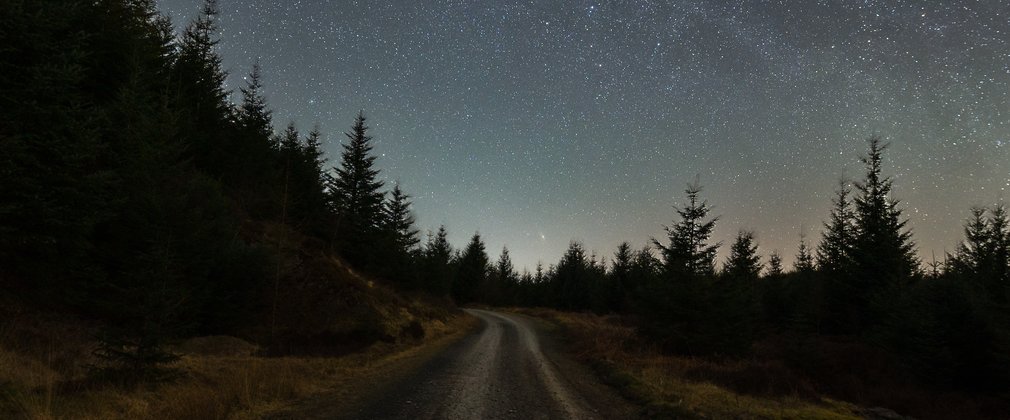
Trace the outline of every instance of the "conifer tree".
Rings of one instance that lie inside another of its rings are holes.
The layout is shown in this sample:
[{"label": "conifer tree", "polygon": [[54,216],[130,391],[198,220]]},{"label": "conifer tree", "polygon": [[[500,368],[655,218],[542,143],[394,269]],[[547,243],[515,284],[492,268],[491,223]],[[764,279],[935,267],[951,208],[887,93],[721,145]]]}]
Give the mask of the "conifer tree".
[{"label": "conifer tree", "polygon": [[388,198],[383,204],[383,216],[382,227],[384,244],[379,250],[385,258],[384,264],[377,270],[382,274],[411,287],[418,286],[419,278],[415,265],[415,258],[418,253],[418,245],[420,241],[418,237],[418,230],[414,227],[415,219],[410,208],[411,204],[409,195],[405,194],[400,187],[399,183],[396,183]]},{"label": "conifer tree", "polygon": [[497,274],[501,280],[507,283],[516,282],[517,276],[507,247],[503,247],[502,252],[496,264],[496,270]]},{"label": "conifer tree", "polygon": [[753,232],[747,231],[740,231],[737,236],[730,249],[730,254],[727,259],[724,269],[724,274],[730,278],[742,280],[753,280],[758,278],[763,266],[760,262],[760,257],[757,253],[757,245],[755,242]]},{"label": "conifer tree", "polygon": [[353,264],[367,267],[375,263],[374,258],[382,220],[382,208],[384,195],[380,190],[384,183],[377,179],[379,172],[374,166],[376,157],[372,155],[372,137],[367,135],[364,114],[359,112],[351,131],[345,134],[349,141],[343,145],[340,167],[335,168],[335,175],[329,188],[330,200],[336,214],[337,240],[342,254]]},{"label": "conifer tree", "polygon": [[632,276],[633,265],[635,256],[630,244],[627,241],[620,243],[615,253],[614,259],[607,277],[608,281],[608,289],[609,300],[608,305],[611,309],[619,311],[626,308],[629,304],[628,300],[630,292],[635,289],[635,282]]},{"label": "conifer tree", "polygon": [[642,328],[666,347],[674,351],[690,354],[706,354],[718,351],[722,347],[728,325],[727,318],[717,314],[724,302],[717,302],[714,261],[719,244],[708,244],[718,218],[707,218],[711,209],[706,201],[700,199],[701,188],[696,181],[685,189],[689,203],[683,207],[674,207],[680,219],[675,225],[666,228],[669,240],[668,246],[653,240],[661,256],[659,274],[643,289],[639,299],[639,309],[643,322]]},{"label": "conifer tree", "polygon": [[851,248],[853,244],[854,230],[854,215],[850,196],[851,189],[846,181],[840,181],[835,197],[832,202],[834,207],[831,212],[829,221],[825,223],[825,230],[822,235],[822,240],[817,250],[817,264],[820,269],[829,273],[839,273],[848,268]]},{"label": "conifer tree", "polygon": [[503,247],[502,251],[492,273],[491,278],[494,282],[483,292],[490,302],[500,305],[507,304],[514,304],[515,291],[519,283],[519,276],[516,272],[512,263],[507,247]]},{"label": "conifer tree", "polygon": [[293,121],[288,123],[284,131],[277,136],[274,142],[276,147],[281,153],[284,160],[292,165],[298,164],[297,163],[301,149],[300,134]]},{"label": "conifer tree", "polygon": [[801,273],[807,273],[811,272],[815,269],[814,262],[814,258],[807,244],[805,235],[801,234],[798,249],[794,263],[794,271]]},{"label": "conifer tree", "polygon": [[999,204],[988,209],[980,207],[972,208],[971,214],[964,227],[965,239],[959,244],[955,253],[949,258],[950,271],[964,279],[971,281],[984,289],[987,296],[996,302],[1005,303],[1010,297],[1010,277],[1010,220],[1004,207]]},{"label": "conifer tree", "polygon": [[749,231],[739,231],[731,246],[729,255],[719,278],[707,290],[709,307],[700,309],[702,323],[706,326],[693,338],[704,348],[703,353],[741,354],[748,349],[754,333],[754,321],[758,313],[758,304],[756,286],[763,266],[761,262],[753,232]]},{"label": "conifer tree", "polygon": [[267,107],[266,100],[262,93],[263,86],[260,66],[257,62],[253,67],[246,80],[246,86],[239,88],[243,99],[236,110],[236,119],[239,125],[250,135],[264,139],[269,139],[273,136],[272,111]]},{"label": "conifer tree", "polygon": [[288,220],[300,230],[324,239],[329,231],[325,228],[329,220],[330,213],[327,204],[327,198],[325,185],[326,179],[323,167],[326,161],[321,145],[321,133],[317,125],[304,138],[300,138],[293,124],[275,142],[275,147],[278,147],[288,180],[287,184],[291,203]]},{"label": "conifer tree", "polygon": [[285,192],[292,184],[290,156],[278,156],[273,137],[272,112],[267,106],[262,90],[263,85],[260,67],[257,63],[246,78],[246,85],[240,88],[242,100],[234,109],[233,121],[228,122],[229,130],[213,138],[212,152],[221,154],[215,163],[219,178],[228,189],[229,194],[246,211],[256,217],[280,219],[281,206],[276,205]]},{"label": "conifer tree", "polygon": [[895,307],[918,274],[918,261],[914,255],[914,245],[897,201],[890,198],[892,180],[882,175],[883,152],[888,148],[876,137],[870,137],[868,154],[861,158],[865,171],[863,179],[855,184],[858,193],[852,201],[851,212],[847,212],[848,204],[845,188],[839,191],[835,206],[819,255],[819,264],[829,274],[826,294],[831,312],[830,319],[841,332],[856,332],[881,323],[895,313]]},{"label": "conifer tree", "polygon": [[634,257],[631,272],[631,278],[635,279],[636,284],[633,288],[637,290],[641,286],[650,282],[659,272],[661,267],[661,263],[655,256],[649,246],[644,246],[643,248],[634,253]]},{"label": "conifer tree", "polygon": [[669,242],[666,246],[655,239],[653,243],[661,253],[664,272],[673,277],[694,276],[709,276],[715,273],[715,258],[717,250],[720,244],[707,244],[711,235],[718,217],[706,220],[711,209],[707,202],[699,199],[701,187],[697,182],[689,185],[685,191],[689,202],[685,207],[674,207],[680,219],[674,226],[664,226]]},{"label": "conifer tree", "polygon": [[453,289],[453,297],[458,304],[473,302],[480,297],[477,294],[483,284],[487,281],[489,265],[489,258],[486,252],[485,246],[479,234],[475,233],[460,257],[459,265],[459,269]]},{"label": "conifer tree", "polygon": [[385,201],[383,209],[385,230],[391,235],[393,246],[396,252],[402,255],[413,255],[420,240],[418,236],[418,230],[414,227],[415,219],[411,211],[411,205],[410,196],[404,193],[397,182],[390,193],[389,198]]},{"label": "conifer tree", "polygon": [[444,225],[439,227],[437,233],[428,235],[428,240],[424,247],[423,254],[424,271],[422,280],[423,284],[422,288],[436,295],[447,296],[452,292],[453,280],[453,274],[450,267],[454,252],[447,239],[447,231]]},{"label": "conifer tree", "polygon": [[775,276],[780,276],[784,273],[783,268],[782,258],[778,251],[774,251],[769,255],[767,271],[766,275],[774,277]]},{"label": "conifer tree", "polygon": [[228,92],[224,89],[225,74],[220,56],[216,53],[218,27],[217,22],[218,9],[216,0],[205,0],[201,13],[183,32],[180,40],[172,77],[178,85],[179,108],[185,111],[183,133],[189,144],[187,152],[199,168],[216,177],[233,168],[229,145],[224,139],[231,110],[227,100]]},{"label": "conifer tree", "polygon": [[570,310],[581,310],[588,309],[590,304],[590,287],[589,280],[591,267],[582,244],[576,241],[572,241],[557,266],[553,281],[553,290],[560,308]]},{"label": "conifer tree", "polygon": [[[907,221],[898,207],[899,202],[891,198],[892,180],[882,175],[882,155],[887,147],[878,137],[872,137],[868,140],[870,151],[861,159],[865,167],[864,179],[856,184],[859,193],[854,200],[854,234],[851,250],[852,271],[848,277],[854,311],[853,315],[861,325],[874,321],[873,316],[882,316],[904,292],[919,272],[919,263],[914,254],[914,244],[911,239],[911,233],[906,228]],[[872,308],[877,314],[867,314],[864,308]]]},{"label": "conifer tree", "polygon": [[319,191],[323,191],[324,171],[324,166],[327,161],[322,143],[322,131],[317,123],[306,137],[302,149],[303,155],[303,159],[307,162],[309,167],[313,169],[316,180],[316,185]]}]

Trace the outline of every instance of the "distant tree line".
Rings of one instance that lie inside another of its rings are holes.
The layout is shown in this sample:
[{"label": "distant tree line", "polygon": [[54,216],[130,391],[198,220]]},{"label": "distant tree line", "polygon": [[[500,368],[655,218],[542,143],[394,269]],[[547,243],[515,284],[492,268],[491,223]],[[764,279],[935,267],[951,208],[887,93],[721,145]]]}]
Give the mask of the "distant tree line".
[{"label": "distant tree line", "polygon": [[[965,389],[1006,389],[1010,381],[1010,218],[1002,204],[972,209],[965,227],[965,240],[942,263],[934,262],[925,269],[915,255],[915,245],[898,201],[891,197],[892,179],[883,175],[883,154],[888,146],[875,137],[869,138],[863,177],[857,182],[841,182],[819,244],[814,250],[801,236],[792,270],[784,269],[781,256],[773,251],[763,263],[753,231],[740,231],[732,241],[725,261],[717,267],[717,251],[723,244],[711,240],[718,217],[711,216],[711,206],[701,198],[702,188],[696,183],[687,186],[685,205],[675,208],[675,223],[665,228],[666,237],[652,240],[651,245],[636,251],[627,242],[621,243],[608,264],[573,241],[558,263],[545,269],[539,264],[535,273],[516,274],[504,249],[498,263],[488,263],[478,235],[457,259],[460,288],[453,297],[462,302],[473,300],[498,305],[546,306],[564,310],[632,314],[642,334],[669,351],[692,356],[744,356],[758,338],[774,334],[849,336],[899,355],[908,371],[930,384]],[[436,242],[429,242],[425,249],[437,249]]]}]

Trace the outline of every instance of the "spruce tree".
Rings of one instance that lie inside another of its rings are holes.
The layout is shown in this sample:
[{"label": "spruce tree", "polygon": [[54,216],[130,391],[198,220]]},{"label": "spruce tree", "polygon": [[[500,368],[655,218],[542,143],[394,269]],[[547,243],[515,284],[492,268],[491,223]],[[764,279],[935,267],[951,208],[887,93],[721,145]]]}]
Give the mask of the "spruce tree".
[{"label": "spruce tree", "polygon": [[780,276],[784,273],[783,268],[782,258],[778,251],[773,251],[769,256],[767,269],[766,276],[775,277]]},{"label": "spruce tree", "polygon": [[706,201],[700,199],[701,188],[696,181],[686,189],[687,206],[675,208],[680,220],[674,225],[665,228],[670,242],[666,245],[653,240],[661,256],[659,274],[644,287],[640,295],[638,308],[643,322],[642,327],[646,334],[657,338],[658,342],[673,351],[690,354],[706,354],[714,352],[724,345],[725,319],[716,313],[723,302],[717,302],[714,261],[719,244],[710,244],[709,240],[718,218],[709,218],[710,208]]},{"label": "spruce tree", "polygon": [[413,255],[420,240],[418,236],[418,230],[414,227],[415,219],[411,211],[411,205],[410,196],[403,192],[399,183],[395,183],[393,188],[383,206],[384,224],[385,229],[391,237],[391,244],[397,253],[406,256]]},{"label": "spruce tree", "polygon": [[757,245],[755,242],[753,232],[747,231],[740,231],[730,248],[730,254],[727,259],[724,269],[724,275],[734,279],[751,281],[758,278],[763,267],[760,261],[760,257],[757,253]]},{"label": "spruce tree", "polygon": [[707,343],[707,351],[726,354],[738,354],[746,352],[753,337],[754,321],[758,314],[758,304],[756,285],[763,267],[761,262],[753,232],[749,231],[739,231],[731,246],[722,274],[709,291],[710,307],[703,311],[706,328],[695,338],[703,344]]},{"label": "spruce tree", "polygon": [[514,267],[507,247],[503,247],[502,251],[496,265],[496,271],[499,278],[506,283],[511,283],[517,281],[517,275]]},{"label": "spruce tree", "polygon": [[856,291],[856,303],[870,306],[879,312],[886,312],[888,306],[904,293],[910,283],[919,272],[919,261],[915,256],[911,233],[906,228],[907,221],[898,207],[899,201],[890,198],[893,180],[882,175],[882,155],[888,146],[876,137],[872,137],[868,140],[870,151],[861,159],[865,167],[864,180],[855,184],[859,193],[854,200],[854,234],[851,251],[853,270],[849,278]]},{"label": "spruce tree", "polygon": [[228,189],[229,195],[236,200],[243,209],[254,217],[279,220],[282,209],[277,204],[291,184],[290,167],[290,157],[278,156],[273,137],[272,113],[267,106],[262,90],[263,86],[260,67],[257,63],[246,78],[246,85],[240,89],[242,100],[235,108],[233,118],[228,125],[231,129],[213,139],[213,149],[223,154],[215,164],[221,180]]},{"label": "spruce tree", "polygon": [[662,258],[662,266],[667,275],[672,277],[711,276],[715,271],[715,259],[717,250],[720,244],[707,244],[711,235],[718,217],[706,220],[711,209],[707,202],[699,198],[702,188],[697,182],[689,185],[685,191],[688,201],[686,207],[674,207],[680,220],[672,226],[664,226],[669,241],[667,245],[653,239],[653,243],[659,251]]},{"label": "spruce tree", "polygon": [[964,228],[965,239],[959,244],[954,255],[949,257],[949,270],[954,274],[982,288],[989,299],[1002,304],[1008,301],[1010,288],[1010,220],[1004,207],[999,204],[988,209],[980,207],[973,208]]},{"label": "spruce tree", "polygon": [[451,265],[454,252],[447,239],[447,230],[443,224],[434,235],[429,232],[428,239],[423,252],[424,267],[422,288],[436,295],[447,296],[453,291],[453,275]]},{"label": "spruce tree", "polygon": [[288,219],[299,229],[308,234],[323,238],[329,231],[326,227],[330,217],[325,183],[326,179],[323,167],[326,161],[322,148],[321,139],[322,135],[317,124],[305,137],[300,139],[297,135],[284,134],[284,143],[292,143],[283,147],[288,151],[281,150],[281,157],[285,160],[284,164],[288,169],[290,179],[289,183],[289,194],[292,204]]},{"label": "spruce tree", "polygon": [[336,239],[340,252],[353,264],[367,268],[376,263],[375,256],[382,220],[382,210],[384,194],[380,191],[384,183],[377,179],[379,172],[374,166],[376,157],[372,155],[372,137],[367,135],[366,117],[360,111],[350,132],[345,133],[348,140],[343,146],[340,166],[335,169],[335,175],[329,187],[330,200],[336,215]]},{"label": "spruce tree", "polygon": [[632,292],[635,288],[636,283],[632,277],[632,273],[635,256],[630,244],[625,241],[619,245],[614,255],[614,259],[607,277],[608,290],[608,294],[610,298],[609,307],[616,311],[621,311],[630,305],[628,301],[631,290]]},{"label": "spruce tree", "polygon": [[580,242],[572,241],[557,266],[554,278],[553,292],[560,308],[568,310],[581,310],[588,309],[590,304],[590,273],[591,267],[584,248]]},{"label": "spruce tree", "polygon": [[263,86],[260,66],[257,62],[253,67],[246,80],[246,86],[240,88],[242,100],[236,110],[236,121],[249,134],[264,139],[269,139],[273,136],[272,112],[267,106],[265,98],[262,93]]},{"label": "spruce tree", "polygon": [[801,273],[807,273],[811,272],[815,269],[814,262],[814,257],[812,254],[810,249],[807,244],[805,235],[801,234],[798,249],[794,263],[794,271]]},{"label": "spruce tree", "polygon": [[829,221],[824,224],[825,230],[822,235],[822,240],[817,249],[817,264],[820,269],[828,273],[840,273],[848,268],[850,264],[850,251],[853,244],[854,230],[854,215],[850,196],[852,192],[847,181],[839,181],[839,186],[835,193],[836,195],[832,202],[833,206]]},{"label": "spruce tree", "polygon": [[499,305],[511,305],[515,303],[515,291],[519,284],[519,276],[516,272],[510,257],[507,247],[503,247],[502,251],[496,263],[491,277],[494,281],[492,285],[484,291],[485,296],[492,302]]},{"label": "spruce tree", "polygon": [[479,234],[475,233],[460,257],[458,272],[453,289],[453,296],[457,304],[474,302],[480,297],[477,293],[487,280],[489,265],[489,258],[486,252],[485,246]]},{"label": "spruce tree", "polygon": [[220,56],[216,53],[218,27],[217,22],[218,9],[216,0],[205,0],[201,14],[185,28],[179,42],[172,78],[178,86],[178,108],[186,112],[182,121],[182,136],[188,140],[187,154],[196,164],[198,168],[216,177],[220,177],[227,171],[234,169],[232,154],[225,139],[231,112],[227,99],[228,93],[223,86],[226,76]]},{"label": "spruce tree", "polygon": [[314,172],[315,184],[319,191],[323,191],[324,171],[324,166],[327,161],[322,143],[322,131],[317,123],[306,137],[302,149],[303,159]]},{"label": "spruce tree", "polygon": [[383,218],[382,227],[384,245],[379,249],[386,262],[378,269],[379,273],[411,287],[419,286],[419,277],[414,263],[418,252],[417,248],[420,241],[418,237],[418,230],[414,227],[415,219],[410,208],[411,204],[409,195],[405,194],[400,187],[399,183],[396,183],[388,198],[383,204]]}]

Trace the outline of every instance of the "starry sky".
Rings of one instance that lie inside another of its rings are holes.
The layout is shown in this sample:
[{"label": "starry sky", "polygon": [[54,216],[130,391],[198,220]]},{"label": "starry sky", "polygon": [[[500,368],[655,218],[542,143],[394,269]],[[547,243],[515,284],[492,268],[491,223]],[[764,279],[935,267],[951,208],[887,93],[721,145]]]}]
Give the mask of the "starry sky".
[{"label": "starry sky", "polygon": [[[556,263],[572,238],[608,258],[622,240],[640,248],[675,219],[672,206],[683,202],[685,185],[698,177],[720,220],[714,239],[728,244],[739,229],[755,230],[763,255],[777,249],[790,264],[802,232],[816,244],[839,177],[859,178],[866,137],[877,134],[892,144],[884,159],[924,262],[955,248],[970,206],[1006,200],[1010,186],[1010,2],[1003,0],[961,1],[707,1],[703,0],[539,1],[431,1],[219,0],[221,44],[230,89],[237,89],[255,61],[261,63],[267,96],[279,129],[290,120],[306,131],[317,122],[328,136],[327,152],[338,159],[343,134],[360,108],[368,115],[382,177],[412,193],[419,226],[424,231],[446,224],[457,248],[479,230],[493,259],[506,244],[517,267]],[[201,0],[158,0],[158,6],[180,28],[199,11]]]}]

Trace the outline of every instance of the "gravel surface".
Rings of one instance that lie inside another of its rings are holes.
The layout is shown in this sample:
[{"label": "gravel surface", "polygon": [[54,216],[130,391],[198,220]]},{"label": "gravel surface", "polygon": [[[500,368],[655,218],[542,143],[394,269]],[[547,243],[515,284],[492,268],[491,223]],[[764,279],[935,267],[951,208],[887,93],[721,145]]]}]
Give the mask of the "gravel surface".
[{"label": "gravel surface", "polygon": [[468,313],[480,319],[483,325],[465,337],[392,384],[356,408],[339,413],[329,413],[336,417],[359,419],[619,419],[634,417],[635,409],[608,388],[598,383],[585,368],[564,358],[560,353],[552,350],[556,346],[549,337],[541,339],[543,330],[537,322],[527,317],[484,310],[466,309]]}]

